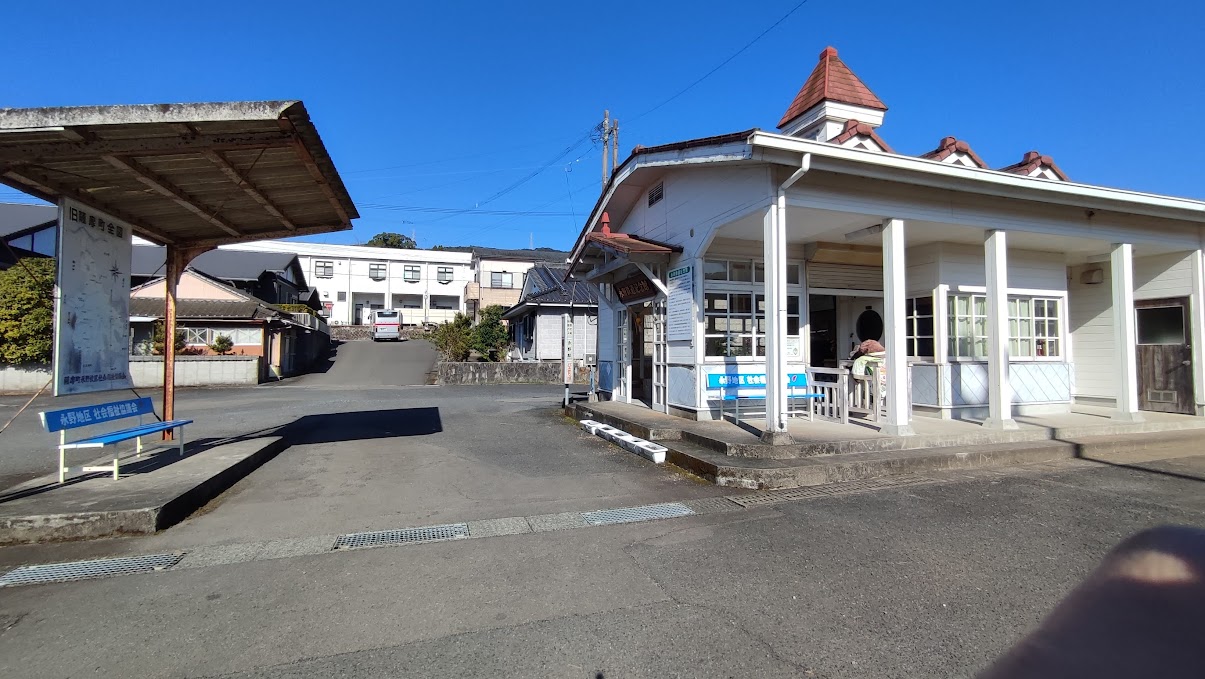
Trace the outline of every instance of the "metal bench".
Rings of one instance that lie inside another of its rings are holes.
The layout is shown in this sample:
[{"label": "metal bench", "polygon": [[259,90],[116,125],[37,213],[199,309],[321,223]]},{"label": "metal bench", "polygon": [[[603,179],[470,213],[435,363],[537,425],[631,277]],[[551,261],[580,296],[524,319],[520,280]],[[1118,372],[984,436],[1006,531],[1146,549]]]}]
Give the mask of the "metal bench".
[{"label": "metal bench", "polygon": [[[143,449],[142,436],[178,429],[179,454],[183,455],[184,447],[183,426],[194,422],[190,420],[157,421],[143,424],[144,416],[156,417],[151,399],[146,397],[135,399],[42,412],[40,416],[44,428],[48,433],[59,432],[59,483],[64,482],[68,472],[112,471],[114,480],[119,478],[119,455],[115,452],[112,465],[67,467],[65,451],[73,449],[102,448],[133,439],[137,440],[136,453],[140,456]],[[98,425],[134,417],[138,418],[138,426],[101,433],[67,442],[66,435],[68,430]]]},{"label": "metal bench", "polygon": [[[709,390],[718,390],[721,403],[721,419],[725,418],[725,403],[730,402],[734,404],[735,421],[740,422],[741,401],[757,400],[765,402],[766,374],[713,373],[708,375],[707,386]],[[809,405],[804,411],[811,420],[812,414],[811,400],[824,398],[824,394],[812,391],[805,373],[788,373],[787,393],[788,403],[793,399],[804,399]],[[750,415],[766,413],[762,411],[746,412]],[[787,414],[796,414],[800,411],[791,411]]]}]

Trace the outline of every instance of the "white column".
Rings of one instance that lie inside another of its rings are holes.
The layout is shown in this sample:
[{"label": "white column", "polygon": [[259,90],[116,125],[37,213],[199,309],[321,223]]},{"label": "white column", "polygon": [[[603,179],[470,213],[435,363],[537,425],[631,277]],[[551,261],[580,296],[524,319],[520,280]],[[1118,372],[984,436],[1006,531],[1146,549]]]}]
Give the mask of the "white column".
[{"label": "white column", "polygon": [[1192,283],[1192,294],[1190,302],[1190,322],[1191,326],[1189,339],[1191,350],[1194,392],[1194,413],[1199,416],[1205,415],[1205,409],[1201,405],[1205,400],[1205,250],[1196,250],[1191,253],[1193,274]]},{"label": "white column", "polygon": [[807,281],[807,273],[809,262],[804,261],[799,264],[799,270],[801,290],[799,310],[800,316],[800,357],[802,362],[810,368],[812,360],[810,336],[811,332],[810,321],[810,293]]},{"label": "white column", "polygon": [[1118,391],[1117,400],[1118,412],[1114,415],[1115,419],[1135,422],[1144,420],[1138,410],[1138,386],[1136,352],[1136,320],[1134,306],[1132,253],[1132,244],[1113,244],[1111,254],[1112,307],[1114,328],[1114,344],[1118,368]]},{"label": "white column", "polygon": [[895,436],[905,436],[914,434],[910,421],[910,401],[907,372],[908,368],[905,329],[905,257],[904,222],[899,219],[888,219],[883,222],[882,238],[884,297],[884,347],[886,351],[887,391],[886,401],[887,417],[881,428],[882,433]]},{"label": "white column", "polygon": [[1006,233],[1001,230],[987,231],[985,239],[985,258],[987,321],[988,394],[989,416],[983,423],[985,427],[997,429],[1015,429],[1019,426],[1012,417],[1012,392],[1009,380],[1009,348],[1007,254]]},{"label": "white column", "polygon": [[[773,444],[788,443],[790,439],[786,424],[786,397],[785,342],[786,320],[785,269],[785,220],[779,205],[775,204],[768,209],[764,219],[764,241],[766,326],[766,426],[762,436],[763,441]],[[780,195],[778,200],[785,208],[785,196]]]}]

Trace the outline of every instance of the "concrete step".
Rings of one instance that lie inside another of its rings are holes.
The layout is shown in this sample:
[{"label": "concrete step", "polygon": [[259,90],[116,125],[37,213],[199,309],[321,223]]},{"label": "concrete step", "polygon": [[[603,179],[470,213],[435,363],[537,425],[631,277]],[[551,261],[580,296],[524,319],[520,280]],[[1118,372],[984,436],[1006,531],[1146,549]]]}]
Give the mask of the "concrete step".
[{"label": "concrete step", "polygon": [[1110,462],[1137,462],[1205,454],[1205,430],[1197,429],[1184,429],[1167,431],[1105,436],[1084,436],[1062,439],[1077,446],[1079,457]]},{"label": "concrete step", "polygon": [[669,448],[667,461],[701,476],[721,486],[755,489],[779,489],[876,478],[899,474],[912,474],[944,470],[977,468],[1046,462],[1076,457],[1079,447],[1074,443],[1058,441],[1011,442],[955,448],[951,446],[919,449],[849,453],[790,459],[772,459],[729,456],[693,442],[682,440],[664,444]]}]

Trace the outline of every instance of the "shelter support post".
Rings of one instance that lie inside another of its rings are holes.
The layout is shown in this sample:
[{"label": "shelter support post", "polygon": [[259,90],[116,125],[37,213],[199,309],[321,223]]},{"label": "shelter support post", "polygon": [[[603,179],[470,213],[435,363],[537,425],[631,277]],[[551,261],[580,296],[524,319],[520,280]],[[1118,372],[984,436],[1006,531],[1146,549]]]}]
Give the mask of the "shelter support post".
[{"label": "shelter support post", "polygon": [[776,203],[768,209],[764,219],[765,300],[767,313],[766,342],[766,389],[765,393],[766,425],[761,439],[769,444],[790,443],[790,436],[787,430],[785,401],[786,389],[785,348],[785,313],[778,313],[780,308],[785,312],[785,286],[779,283],[785,281],[785,224]]},{"label": "shelter support post", "polygon": [[1006,233],[1000,229],[987,232],[985,239],[985,256],[988,369],[988,394],[989,416],[983,423],[986,428],[1001,429],[1015,429],[1019,426],[1012,417],[1012,392],[1009,380],[1009,350],[1007,256]]},{"label": "shelter support post", "polygon": [[914,434],[910,421],[910,401],[905,330],[905,253],[904,222],[900,219],[886,219],[883,223],[882,237],[884,308],[884,347],[886,351],[887,390],[886,395],[886,420],[881,423],[881,433],[893,436],[908,436]]},{"label": "shelter support post", "polygon": [[[168,421],[175,419],[174,409],[175,393],[174,377],[176,356],[175,340],[177,329],[177,288],[185,268],[195,257],[212,248],[184,248],[170,244],[166,246],[165,304],[164,329],[163,420]],[[174,440],[174,430],[168,429],[163,432],[162,437],[164,441]]]},{"label": "shelter support post", "polygon": [[1132,244],[1113,244],[1111,251],[1111,273],[1114,340],[1118,369],[1117,413],[1113,417],[1121,421],[1138,422],[1143,421],[1138,406],[1138,388],[1136,342],[1136,321],[1134,300]]}]

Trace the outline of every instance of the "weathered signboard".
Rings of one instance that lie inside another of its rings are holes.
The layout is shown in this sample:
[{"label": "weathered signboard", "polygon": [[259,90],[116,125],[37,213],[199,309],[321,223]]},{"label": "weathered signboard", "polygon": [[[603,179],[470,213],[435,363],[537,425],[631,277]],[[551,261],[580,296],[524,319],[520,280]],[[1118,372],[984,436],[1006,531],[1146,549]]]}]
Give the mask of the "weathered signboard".
[{"label": "weathered signboard", "polygon": [[129,388],[129,310],[132,231],[128,224],[105,213],[63,197],[59,207],[58,268],[55,307],[54,392],[59,395]]},{"label": "weathered signboard", "polygon": [[629,304],[654,297],[657,291],[655,287],[643,273],[637,273],[630,277],[614,284],[614,288],[617,296],[622,303]]}]

